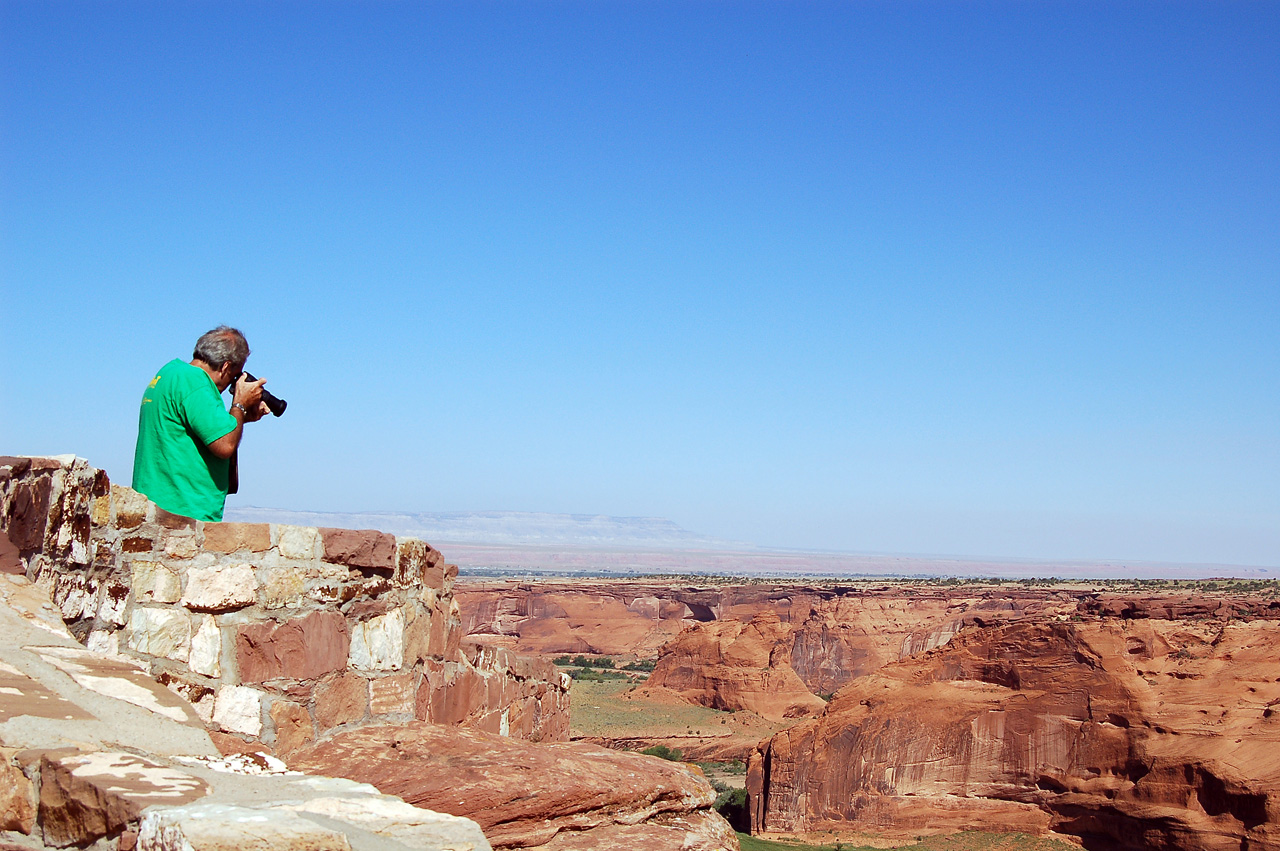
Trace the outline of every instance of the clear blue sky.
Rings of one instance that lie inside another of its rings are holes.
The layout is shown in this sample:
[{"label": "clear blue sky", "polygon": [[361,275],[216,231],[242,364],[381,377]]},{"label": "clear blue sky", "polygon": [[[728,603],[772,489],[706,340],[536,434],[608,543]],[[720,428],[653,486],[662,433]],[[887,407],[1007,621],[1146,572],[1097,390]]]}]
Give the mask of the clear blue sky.
[{"label": "clear blue sky", "polygon": [[284,418],[253,426],[243,450],[244,488],[231,504],[326,510],[521,510],[666,517],[701,533],[766,545],[878,552],[1280,565],[1280,4],[1270,3],[75,2],[0,2],[0,453],[77,453],[129,483],[139,396],[157,368],[219,322],[243,328],[254,350],[249,366],[292,404]]}]

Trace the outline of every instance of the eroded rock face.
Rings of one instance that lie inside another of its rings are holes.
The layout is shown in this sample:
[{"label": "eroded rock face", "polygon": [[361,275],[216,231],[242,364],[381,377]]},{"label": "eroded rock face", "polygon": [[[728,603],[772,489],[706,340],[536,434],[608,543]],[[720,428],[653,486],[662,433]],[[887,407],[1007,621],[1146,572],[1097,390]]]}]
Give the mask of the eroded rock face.
[{"label": "eroded rock face", "polygon": [[664,648],[646,687],[670,689],[694,703],[722,710],[747,710],[773,720],[815,714],[825,707],[824,701],[810,692],[788,663],[789,628],[774,613],[766,613],[746,623],[735,620],[712,622],[688,629]]},{"label": "eroded rock face", "polygon": [[1090,849],[1280,849],[1280,716],[1271,708],[1280,703],[1280,626],[1272,621],[1233,623],[1110,619],[1079,623],[1023,623],[967,629],[945,646],[887,666],[842,688],[820,718],[803,722],[763,743],[749,761],[753,830],[799,831],[831,827],[912,833],[923,828],[1048,829],[1079,835]]},{"label": "eroded rock face", "polygon": [[590,584],[468,582],[455,588],[464,628],[470,638],[536,654],[589,653],[651,657],[686,629],[703,629],[720,622],[748,623],[763,615],[772,615],[786,628],[772,630],[785,653],[776,659],[786,663],[813,695],[830,694],[849,681],[896,660],[942,645],[966,625],[1044,617],[1077,611],[1077,597],[1062,592],[983,588],[963,592],[939,588],[822,586],[797,583],[784,585],[696,586],[627,581],[602,581]]},{"label": "eroded rock face", "polygon": [[574,743],[535,744],[458,728],[416,722],[403,726],[361,727],[302,748],[289,757],[289,767],[306,771],[323,772],[372,784],[386,794],[396,795],[417,806],[475,819],[495,848],[524,848],[563,851],[631,847],[655,851],[707,851],[738,848],[736,838],[726,822],[710,808],[716,796],[709,783],[692,769],[681,764]]}]

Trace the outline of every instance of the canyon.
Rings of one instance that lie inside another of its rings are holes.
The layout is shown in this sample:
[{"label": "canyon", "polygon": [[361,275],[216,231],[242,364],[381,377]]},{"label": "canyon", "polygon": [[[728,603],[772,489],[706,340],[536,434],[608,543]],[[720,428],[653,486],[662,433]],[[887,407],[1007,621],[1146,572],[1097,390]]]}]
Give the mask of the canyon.
[{"label": "canyon", "polygon": [[1174,588],[1127,592],[1097,586],[904,583],[695,583],[680,579],[663,582],[462,582],[457,596],[470,636],[487,643],[533,653],[592,653],[657,659],[651,677],[627,696],[661,696],[730,712],[756,713],[786,727],[751,746],[739,740],[677,742],[700,754],[747,757],[752,830],[766,835],[834,831],[900,837],[969,829],[1025,831],[1069,836],[1089,849],[1280,849],[1280,603],[1274,583],[1241,583],[1239,590]]},{"label": "canyon", "polygon": [[[78,457],[0,459],[0,848],[93,847],[102,851],[244,848],[246,825],[267,817],[280,827],[272,847],[572,850],[621,847],[701,851],[738,848],[738,838],[714,808],[715,791],[697,767],[626,752],[655,744],[678,746],[687,759],[744,760],[751,831],[764,835],[873,834],[886,843],[974,828],[1064,836],[1088,849],[1280,850],[1280,603],[1275,582],[1244,582],[1120,589],[1113,583],[660,580],[470,581],[428,543],[384,532],[276,523],[203,523],[169,514]],[[647,738],[622,725],[571,741],[570,678],[552,660],[568,654],[652,661],[652,673],[616,674],[618,706],[693,706],[716,722]]]}]

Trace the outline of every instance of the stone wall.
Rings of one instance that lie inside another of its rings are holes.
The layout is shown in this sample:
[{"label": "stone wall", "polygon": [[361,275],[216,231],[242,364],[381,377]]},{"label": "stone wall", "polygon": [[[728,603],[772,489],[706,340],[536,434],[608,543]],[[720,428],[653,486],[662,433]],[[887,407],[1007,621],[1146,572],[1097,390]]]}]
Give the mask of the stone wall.
[{"label": "stone wall", "polygon": [[286,753],[331,731],[372,723],[423,721],[463,726],[535,741],[568,739],[568,679],[551,665],[501,649],[465,644],[452,588],[457,569],[426,543],[379,532],[264,524],[204,523],[168,513],[136,492],[110,483],[106,473],[71,455],[52,458],[0,458],[0,529],[11,543],[14,568],[48,589],[72,633],[92,650],[146,661],[153,675],[192,703],[209,728]]}]

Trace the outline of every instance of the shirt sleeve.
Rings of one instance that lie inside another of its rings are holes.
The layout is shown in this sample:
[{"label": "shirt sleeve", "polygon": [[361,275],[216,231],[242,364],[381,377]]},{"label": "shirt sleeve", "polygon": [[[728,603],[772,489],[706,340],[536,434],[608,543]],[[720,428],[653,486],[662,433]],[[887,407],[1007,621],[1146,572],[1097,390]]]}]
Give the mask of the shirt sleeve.
[{"label": "shirt sleeve", "polygon": [[205,446],[228,434],[237,427],[239,421],[222,405],[222,397],[212,387],[207,390],[197,390],[189,394],[184,401],[184,412],[187,426]]}]

